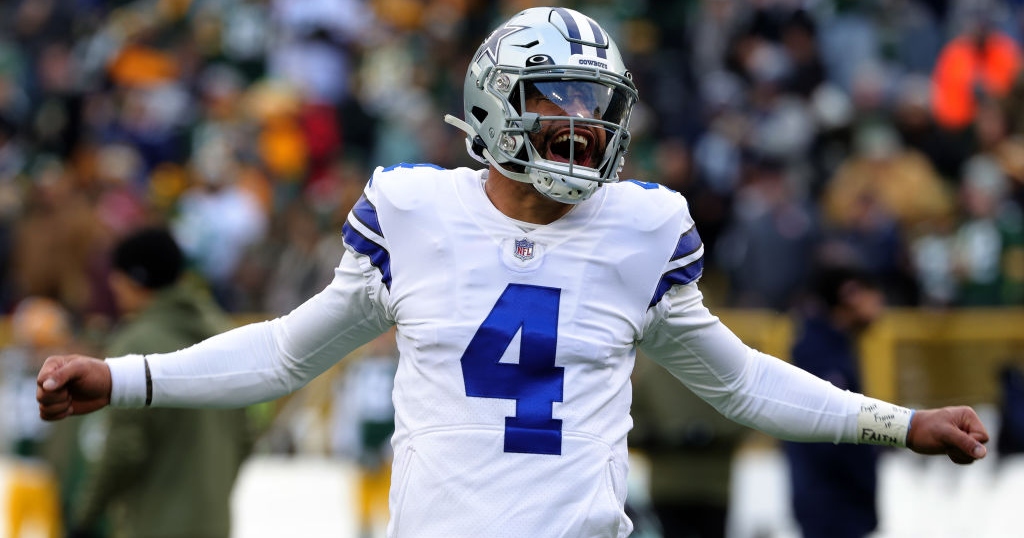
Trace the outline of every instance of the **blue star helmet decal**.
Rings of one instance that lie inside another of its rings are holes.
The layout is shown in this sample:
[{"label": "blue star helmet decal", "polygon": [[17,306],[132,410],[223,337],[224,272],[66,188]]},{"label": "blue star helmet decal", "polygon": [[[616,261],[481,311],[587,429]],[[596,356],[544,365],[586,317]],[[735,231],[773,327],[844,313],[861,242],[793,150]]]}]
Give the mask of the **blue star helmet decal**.
[{"label": "blue star helmet decal", "polygon": [[485,54],[490,58],[493,64],[497,65],[498,61],[497,56],[500,43],[507,36],[527,28],[528,27],[512,24],[507,24],[504,26],[500,27],[491,33],[491,34],[480,47],[474,57],[474,63],[480,59]]}]

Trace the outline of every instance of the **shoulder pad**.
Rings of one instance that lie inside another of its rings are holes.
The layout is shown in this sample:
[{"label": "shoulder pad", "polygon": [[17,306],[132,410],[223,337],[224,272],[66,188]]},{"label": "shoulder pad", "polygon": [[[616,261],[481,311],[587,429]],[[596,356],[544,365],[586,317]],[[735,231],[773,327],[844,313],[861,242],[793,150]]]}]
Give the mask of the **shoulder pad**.
[{"label": "shoulder pad", "polygon": [[624,210],[628,212],[625,218],[634,223],[634,227],[639,231],[648,232],[656,229],[675,219],[682,219],[691,225],[693,221],[690,216],[686,199],[678,192],[656,183],[633,180],[626,180],[607,185],[614,190],[608,193],[608,198],[615,203],[621,203]]},{"label": "shoulder pad", "polygon": [[367,191],[376,191],[378,199],[384,198],[397,209],[406,210],[414,208],[433,198],[439,191],[439,183],[450,183],[451,171],[432,164],[414,164],[403,163],[387,167],[378,167],[374,172],[367,187]]}]

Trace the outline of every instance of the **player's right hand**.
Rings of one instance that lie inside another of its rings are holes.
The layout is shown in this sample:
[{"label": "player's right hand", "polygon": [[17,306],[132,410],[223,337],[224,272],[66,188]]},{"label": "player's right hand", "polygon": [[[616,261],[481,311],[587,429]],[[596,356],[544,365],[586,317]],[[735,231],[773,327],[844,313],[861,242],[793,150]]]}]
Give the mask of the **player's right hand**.
[{"label": "player's right hand", "polygon": [[111,391],[111,377],[109,369],[104,361],[80,355],[60,355],[47,357],[37,377],[37,399],[42,419],[48,421],[59,420],[72,415],[81,415],[95,411],[109,404]]}]

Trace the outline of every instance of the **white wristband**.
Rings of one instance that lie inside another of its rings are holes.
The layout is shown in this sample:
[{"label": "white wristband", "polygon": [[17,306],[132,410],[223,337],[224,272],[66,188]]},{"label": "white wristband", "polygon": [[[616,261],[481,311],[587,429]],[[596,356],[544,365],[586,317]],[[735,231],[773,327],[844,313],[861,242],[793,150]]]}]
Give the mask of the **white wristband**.
[{"label": "white wristband", "polygon": [[861,406],[857,421],[857,430],[856,443],[865,444],[905,447],[911,421],[914,410],[865,396]]},{"label": "white wristband", "polygon": [[105,361],[111,373],[111,405],[119,407],[143,407],[147,405],[147,382],[146,361],[143,355],[127,355],[122,357],[108,358]]}]

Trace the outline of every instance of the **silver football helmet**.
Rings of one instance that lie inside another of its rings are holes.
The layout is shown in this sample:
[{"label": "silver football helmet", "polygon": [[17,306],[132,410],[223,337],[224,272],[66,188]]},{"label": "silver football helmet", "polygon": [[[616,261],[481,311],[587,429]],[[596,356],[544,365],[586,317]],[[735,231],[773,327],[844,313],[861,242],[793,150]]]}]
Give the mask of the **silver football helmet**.
[{"label": "silver football helmet", "polygon": [[444,119],[467,133],[467,148],[471,156],[485,164],[491,164],[509,178],[534,185],[539,192],[559,202],[574,204],[587,199],[603,182],[617,182],[629,141],[628,124],[632,108],[637,101],[637,92],[616,45],[597,23],[578,12],[563,8],[531,8],[519,13],[493,32],[478,49],[467,71],[464,89],[464,121],[449,115]]}]

